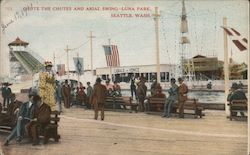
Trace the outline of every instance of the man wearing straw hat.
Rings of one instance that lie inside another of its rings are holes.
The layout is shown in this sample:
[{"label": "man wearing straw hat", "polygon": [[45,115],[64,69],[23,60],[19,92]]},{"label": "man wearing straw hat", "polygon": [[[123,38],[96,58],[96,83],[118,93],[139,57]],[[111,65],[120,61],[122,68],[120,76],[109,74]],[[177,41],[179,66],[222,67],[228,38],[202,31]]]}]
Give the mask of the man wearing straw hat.
[{"label": "man wearing straw hat", "polygon": [[52,69],[52,63],[48,61],[46,61],[45,64],[45,71],[41,72],[39,75],[39,80],[38,89],[39,94],[42,99],[42,102],[44,102],[49,105],[52,111],[56,110],[55,90],[55,88],[56,82],[55,75],[51,69]]}]

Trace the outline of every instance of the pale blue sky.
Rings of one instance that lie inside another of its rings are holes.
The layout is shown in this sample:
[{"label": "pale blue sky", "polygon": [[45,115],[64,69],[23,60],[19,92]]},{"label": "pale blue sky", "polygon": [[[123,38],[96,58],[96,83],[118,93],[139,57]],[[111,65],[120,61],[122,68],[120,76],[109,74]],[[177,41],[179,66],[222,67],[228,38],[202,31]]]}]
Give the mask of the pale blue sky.
[{"label": "pale blue sky", "polygon": [[[86,42],[86,44],[71,53],[70,65],[73,69],[73,58],[78,51],[80,56],[84,57],[84,62],[85,69],[89,69],[90,47],[88,40],[89,31],[93,31],[95,38],[93,41],[94,59],[94,68],[99,67],[105,67],[106,65],[104,53],[102,45],[107,44],[110,37],[112,44],[118,45],[120,56],[121,65],[143,65],[155,63],[155,30],[153,17],[147,18],[111,18],[110,13],[120,13],[115,11],[110,12],[108,11],[30,11],[21,18],[16,20],[7,27],[2,35],[1,50],[8,51],[7,44],[12,41],[18,36],[22,39],[30,43],[29,47],[47,60],[53,61],[53,52],[56,52],[56,63],[66,63],[66,54],[64,50],[68,44],[70,48],[75,48]],[[222,1],[210,0],[186,0],[186,9],[188,13],[189,35],[191,43],[188,48],[190,52],[189,56],[193,56],[199,54],[210,56],[217,56],[223,61],[223,33],[220,27],[224,16],[228,17],[228,25],[238,30],[244,37],[248,37],[248,0],[237,0],[233,1],[226,0]],[[85,7],[90,6],[101,7],[105,6],[110,7],[141,7],[145,6],[151,8],[151,11],[141,11],[141,13],[146,13],[153,14],[155,6],[158,6],[161,14],[160,23],[160,59],[161,63],[175,63],[178,59],[180,33],[179,31],[180,27],[181,1],[177,0],[173,1],[127,1],[96,1],[94,2],[77,0],[47,1],[8,0],[1,3],[1,24],[7,24],[14,16],[16,11],[20,13],[23,7],[32,5],[40,7],[44,6],[57,7],[73,7],[78,6]],[[240,52],[229,42],[229,50],[233,49],[233,56],[237,62],[247,62],[247,52]],[[123,13],[139,13],[135,11],[124,11]]]}]

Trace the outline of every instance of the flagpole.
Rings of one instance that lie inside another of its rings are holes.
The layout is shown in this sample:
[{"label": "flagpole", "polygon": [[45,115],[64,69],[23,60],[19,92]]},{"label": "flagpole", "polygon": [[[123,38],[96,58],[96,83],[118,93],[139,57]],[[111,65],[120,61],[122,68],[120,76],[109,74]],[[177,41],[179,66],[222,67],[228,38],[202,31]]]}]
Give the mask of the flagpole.
[{"label": "flagpole", "polygon": [[[113,82],[112,77],[112,66],[110,64],[109,69],[109,77],[111,82]],[[111,48],[111,39],[108,39],[109,43],[109,47]],[[110,48],[110,50],[111,50],[111,49]]]},{"label": "flagpole", "polygon": [[92,43],[93,39],[94,38],[96,37],[92,35],[92,31],[90,31],[90,37],[89,35],[90,41],[90,47],[91,61],[91,72],[93,76],[93,43],[92,45],[93,41]]},{"label": "flagpole", "polygon": [[[225,111],[227,116],[229,116],[229,106],[227,104],[227,97],[229,93],[229,86],[228,88],[229,82],[229,69],[228,54],[228,48],[227,33],[224,31],[223,30],[224,36],[224,77],[225,85],[224,83],[225,93]],[[227,27],[227,19],[225,16],[223,19],[223,27]]]},{"label": "flagpole", "polygon": [[[78,72],[77,76],[78,80],[77,85],[78,83],[79,88],[80,86],[80,72]],[[79,53],[77,51],[77,61],[79,61]],[[79,71],[79,70],[78,69],[78,71]]]},{"label": "flagpole", "polygon": [[56,71],[55,58],[55,52],[53,52],[53,62],[54,66],[53,64],[54,68],[55,73]]},{"label": "flagpole", "polygon": [[68,45],[66,46],[67,60],[67,71],[68,71],[67,76],[68,82],[69,80],[69,58],[68,51],[69,53]]},{"label": "flagpole", "polygon": [[158,12],[158,7],[155,7],[155,14],[152,16],[154,16],[155,24],[156,42],[156,64],[157,78],[157,82],[160,83],[160,64],[159,49],[159,20],[160,14]]}]

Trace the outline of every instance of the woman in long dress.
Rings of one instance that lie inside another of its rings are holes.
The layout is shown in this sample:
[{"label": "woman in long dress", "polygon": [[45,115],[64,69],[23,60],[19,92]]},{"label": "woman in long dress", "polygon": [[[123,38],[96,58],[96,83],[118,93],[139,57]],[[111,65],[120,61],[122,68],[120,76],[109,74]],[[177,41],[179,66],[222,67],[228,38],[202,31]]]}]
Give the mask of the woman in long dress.
[{"label": "woman in long dress", "polygon": [[47,61],[45,63],[45,71],[42,71],[39,75],[39,85],[38,90],[39,88],[39,94],[43,102],[49,105],[52,111],[56,110],[55,90],[56,81],[55,76],[51,69],[52,67],[52,63]]}]

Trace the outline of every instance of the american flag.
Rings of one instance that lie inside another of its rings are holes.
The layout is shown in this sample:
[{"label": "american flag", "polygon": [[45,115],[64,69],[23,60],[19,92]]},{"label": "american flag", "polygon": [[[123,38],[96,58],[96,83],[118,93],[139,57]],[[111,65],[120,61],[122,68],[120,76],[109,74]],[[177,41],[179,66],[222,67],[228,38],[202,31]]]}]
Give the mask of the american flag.
[{"label": "american flag", "polygon": [[58,64],[57,67],[58,76],[66,75],[65,74],[65,64]]},{"label": "american flag", "polygon": [[106,58],[107,66],[120,66],[119,54],[118,49],[116,45],[103,45],[103,46],[105,53]]},{"label": "american flag", "polygon": [[242,37],[240,33],[233,28],[227,27],[222,27],[232,41],[240,51],[248,50],[247,49],[248,43],[247,39]]}]

